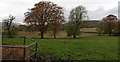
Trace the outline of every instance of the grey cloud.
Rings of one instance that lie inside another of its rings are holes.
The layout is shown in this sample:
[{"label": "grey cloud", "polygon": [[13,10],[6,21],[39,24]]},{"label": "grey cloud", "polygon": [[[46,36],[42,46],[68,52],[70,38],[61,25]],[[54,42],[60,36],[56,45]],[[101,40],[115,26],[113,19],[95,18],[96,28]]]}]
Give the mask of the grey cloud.
[{"label": "grey cloud", "polygon": [[101,7],[99,8],[94,11],[90,10],[92,11],[88,11],[88,15],[90,19],[102,19],[102,17],[103,17],[105,12],[104,7]]},{"label": "grey cloud", "polygon": [[[99,0],[49,0],[65,8],[65,15],[66,19],[68,19],[69,13],[71,10],[71,9],[76,7],[77,6],[81,5],[85,6],[88,11],[89,18],[92,19],[101,19],[106,15],[110,13],[117,14],[116,9],[117,8],[112,8],[114,4],[115,4],[120,0],[103,0],[105,1]],[[14,15],[16,18],[15,22],[23,22],[24,20],[24,13],[28,11],[28,8],[30,8],[34,7],[34,4],[39,2],[40,1],[42,0],[2,0],[0,3],[0,14],[2,14],[2,16],[0,16],[0,20],[6,17],[10,14]],[[113,9],[111,9],[106,11],[105,9],[109,7]]]},{"label": "grey cloud", "polygon": [[104,11],[104,7],[101,7],[99,8],[94,11],[88,11],[89,18],[92,19],[101,19],[106,16],[110,14],[114,14],[114,15],[118,16],[118,7],[115,7],[111,9],[106,11],[105,9]]},{"label": "grey cloud", "polygon": [[117,16],[118,16],[118,7],[115,7],[111,9],[105,12],[107,13],[104,14],[108,15],[109,14],[113,14]]},{"label": "grey cloud", "polygon": [[120,2],[119,0],[118,9],[118,17],[120,20]]}]

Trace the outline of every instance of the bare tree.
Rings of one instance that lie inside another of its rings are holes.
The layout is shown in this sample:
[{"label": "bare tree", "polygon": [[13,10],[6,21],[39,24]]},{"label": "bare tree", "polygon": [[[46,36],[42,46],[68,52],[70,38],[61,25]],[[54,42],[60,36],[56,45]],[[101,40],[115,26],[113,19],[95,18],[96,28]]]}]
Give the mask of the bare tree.
[{"label": "bare tree", "polygon": [[[79,6],[75,8],[70,11],[70,13],[68,25],[68,30],[67,31],[68,35],[73,35],[74,39],[75,38],[77,37],[75,36],[80,34],[80,28],[82,24],[82,20],[83,22],[88,16],[87,17],[87,12],[86,8],[82,6]],[[72,33],[71,34],[71,32],[72,32]]]},{"label": "bare tree", "polygon": [[12,25],[13,21],[15,18],[14,16],[10,15],[9,14],[9,18],[3,20],[3,30],[5,30],[9,38],[10,36],[11,38],[11,34],[12,35],[15,28],[16,27]]}]

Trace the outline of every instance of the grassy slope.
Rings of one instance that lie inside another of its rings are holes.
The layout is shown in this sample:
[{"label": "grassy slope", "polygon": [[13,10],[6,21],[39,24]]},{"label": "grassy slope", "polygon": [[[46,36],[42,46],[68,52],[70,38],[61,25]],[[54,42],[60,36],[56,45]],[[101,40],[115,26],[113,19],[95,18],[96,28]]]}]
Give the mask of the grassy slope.
[{"label": "grassy slope", "polygon": [[[118,46],[117,42],[118,37],[114,37],[102,36],[95,36],[91,37],[83,37],[80,39],[55,39],[57,40],[51,39],[34,39],[38,41],[38,51],[41,51],[36,55],[41,56],[42,53],[40,52],[47,53],[46,56],[44,55],[42,56],[45,56],[45,58],[49,58],[51,57],[55,59],[55,58],[68,59],[70,56],[70,59],[74,60],[89,59],[99,60],[114,59],[112,60],[117,59],[117,52],[118,48],[117,50]],[[4,38],[4,43],[9,44],[23,44],[23,39],[21,38],[13,38],[15,39],[11,38],[11,39],[6,38],[5,40]],[[27,44],[29,44],[32,42],[28,41]]]}]

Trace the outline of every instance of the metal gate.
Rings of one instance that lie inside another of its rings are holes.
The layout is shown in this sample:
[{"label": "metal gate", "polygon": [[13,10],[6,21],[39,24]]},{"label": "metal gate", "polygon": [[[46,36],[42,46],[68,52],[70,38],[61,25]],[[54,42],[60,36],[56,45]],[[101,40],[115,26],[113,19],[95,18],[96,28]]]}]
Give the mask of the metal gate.
[{"label": "metal gate", "polygon": [[[4,52],[2,52],[4,55],[3,55],[5,58],[0,59],[0,60],[2,60],[2,61],[26,61],[32,59],[32,56],[36,57],[36,53],[37,53],[37,41],[33,40],[34,39],[28,38],[28,37],[24,37],[24,42],[23,45],[2,45],[0,47],[2,47],[2,49],[3,51],[5,50],[5,51],[7,51],[7,53]],[[28,45],[26,45],[26,39],[30,40],[29,40],[34,42]],[[35,48],[34,49],[30,48],[31,46],[35,45]],[[29,53],[30,51],[33,51],[33,53]],[[9,58],[6,58],[6,57],[9,57]],[[3,50],[3,49],[5,49]],[[36,49],[34,50],[34,49]]]}]

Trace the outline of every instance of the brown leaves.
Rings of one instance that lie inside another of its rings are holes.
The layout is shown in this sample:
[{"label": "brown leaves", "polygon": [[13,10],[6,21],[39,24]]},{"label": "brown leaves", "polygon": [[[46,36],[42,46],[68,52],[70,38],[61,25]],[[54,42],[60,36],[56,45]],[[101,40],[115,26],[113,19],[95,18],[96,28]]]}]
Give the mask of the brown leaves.
[{"label": "brown leaves", "polygon": [[114,33],[118,33],[118,25],[119,27],[118,23],[120,22],[117,22],[117,16],[111,14],[107,16],[108,17],[103,18],[104,24],[104,33],[107,33],[105,34],[110,33],[108,34]]},{"label": "brown leaves", "polygon": [[111,14],[109,15],[105,18],[102,20],[107,21],[111,21],[109,20],[113,21],[112,20],[116,21],[117,20],[117,16]]},{"label": "brown leaves", "polygon": [[[47,25],[51,25],[52,27],[56,29],[58,27],[59,29],[58,25],[59,27],[61,23],[57,23],[64,19],[64,15],[62,14],[64,14],[62,10],[62,7],[58,6],[57,5],[57,4],[52,3],[54,2],[46,1],[42,1],[38,3],[37,2],[34,6],[36,7],[30,9],[29,11],[25,13],[25,23],[29,24],[33,24],[33,23],[38,25],[36,26],[40,26],[36,28],[40,29],[38,30],[41,31],[48,29],[47,28],[46,29]],[[48,23],[50,24],[45,24]]]}]

